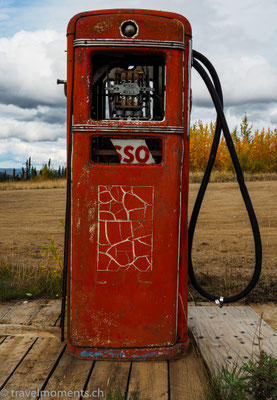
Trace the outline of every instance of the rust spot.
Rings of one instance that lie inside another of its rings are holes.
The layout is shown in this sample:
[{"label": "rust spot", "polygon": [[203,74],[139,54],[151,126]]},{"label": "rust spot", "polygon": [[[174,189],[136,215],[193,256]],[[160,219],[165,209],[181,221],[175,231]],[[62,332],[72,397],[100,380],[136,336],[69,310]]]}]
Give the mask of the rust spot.
[{"label": "rust spot", "polygon": [[110,22],[109,20],[105,20],[102,22],[100,22],[95,25],[94,26],[94,31],[98,32],[99,33],[103,32],[109,29],[110,27]]},{"label": "rust spot", "polygon": [[85,60],[85,56],[83,52],[79,52],[77,56],[77,59],[76,60],[78,65],[81,66]]}]

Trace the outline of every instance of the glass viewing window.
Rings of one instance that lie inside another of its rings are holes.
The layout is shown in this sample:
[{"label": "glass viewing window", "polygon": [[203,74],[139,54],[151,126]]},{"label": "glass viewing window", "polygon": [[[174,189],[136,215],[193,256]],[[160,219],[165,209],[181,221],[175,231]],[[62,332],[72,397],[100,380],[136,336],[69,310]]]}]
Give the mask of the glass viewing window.
[{"label": "glass viewing window", "polygon": [[161,164],[162,160],[162,139],[156,138],[136,138],[130,137],[118,138],[102,136],[91,136],[91,161],[94,163],[103,163],[108,164],[112,163],[125,164]]},{"label": "glass viewing window", "polygon": [[91,116],[93,120],[139,120],[158,121],[164,119],[165,97],[165,61],[163,56],[157,55],[137,55],[128,53],[114,54],[98,53],[93,55],[92,60],[92,103]]}]

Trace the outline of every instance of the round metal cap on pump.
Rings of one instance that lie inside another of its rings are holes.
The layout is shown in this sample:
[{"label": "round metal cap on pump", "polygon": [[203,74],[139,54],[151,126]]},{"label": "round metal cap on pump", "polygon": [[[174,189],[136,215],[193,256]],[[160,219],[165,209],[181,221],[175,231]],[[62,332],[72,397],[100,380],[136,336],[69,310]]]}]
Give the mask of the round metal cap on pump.
[{"label": "round metal cap on pump", "polygon": [[122,35],[129,38],[136,36],[138,32],[138,27],[136,23],[134,21],[130,20],[128,21],[123,22],[120,28],[121,32]]}]

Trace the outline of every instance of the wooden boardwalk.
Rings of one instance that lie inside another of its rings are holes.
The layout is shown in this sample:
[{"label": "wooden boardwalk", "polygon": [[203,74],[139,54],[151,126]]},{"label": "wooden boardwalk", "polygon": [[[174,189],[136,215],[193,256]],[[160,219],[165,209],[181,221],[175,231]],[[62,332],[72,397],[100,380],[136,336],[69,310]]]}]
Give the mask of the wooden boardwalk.
[{"label": "wooden boardwalk", "polygon": [[[198,400],[202,399],[207,376],[202,360],[193,349],[189,354],[180,360],[159,362],[117,362],[78,360],[67,353],[65,344],[60,342],[59,318],[60,308],[60,300],[38,300],[26,302],[0,303],[0,397],[10,399],[17,397],[26,399],[35,398],[69,398],[80,399],[85,391],[91,394],[91,398],[107,399],[150,400]],[[222,365],[238,363],[246,361],[260,348],[277,356],[277,332],[271,328],[249,307],[240,306],[220,308],[216,307],[190,306],[189,311],[189,325],[207,366],[213,371],[218,370]]]},{"label": "wooden boardwalk", "polygon": [[[70,398],[79,399],[82,390],[90,393],[92,398],[121,400],[119,399],[138,400],[182,400],[201,399],[206,378],[206,372],[202,361],[193,349],[187,356],[180,360],[167,362],[115,362],[79,360],[67,353],[65,344],[60,342],[59,316],[60,310],[60,300],[37,300],[35,301],[0,304],[0,389],[7,399],[12,398],[13,391],[22,391],[18,395],[25,393],[25,397],[19,398],[39,398],[35,392],[43,391],[42,398],[56,399],[55,392],[59,391],[61,398],[65,399]],[[35,391],[33,397],[26,397],[31,391]],[[70,393],[67,397],[62,391]],[[97,392],[100,388],[99,397]]]},{"label": "wooden boardwalk", "polygon": [[189,307],[189,323],[190,329],[205,362],[211,372],[216,373],[224,366],[230,368],[235,365],[241,366],[245,362],[256,357],[261,350],[277,358],[277,332],[272,328],[249,306],[226,306],[221,309],[213,306]]}]

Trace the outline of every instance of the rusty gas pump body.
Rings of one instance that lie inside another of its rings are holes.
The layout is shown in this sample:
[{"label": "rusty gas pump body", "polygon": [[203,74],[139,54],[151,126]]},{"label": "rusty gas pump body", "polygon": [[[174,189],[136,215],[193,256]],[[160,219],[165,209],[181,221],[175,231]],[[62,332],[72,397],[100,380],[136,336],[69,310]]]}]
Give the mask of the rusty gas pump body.
[{"label": "rusty gas pump body", "polygon": [[81,358],[102,359],[163,359],[176,358],[188,349],[187,324],[187,217],[191,52],[191,30],[189,22],[179,14],[146,10],[119,10],[87,11],[73,17],[68,26],[67,116],[69,193],[70,202],[67,291],[67,338],[69,351]]}]

